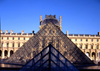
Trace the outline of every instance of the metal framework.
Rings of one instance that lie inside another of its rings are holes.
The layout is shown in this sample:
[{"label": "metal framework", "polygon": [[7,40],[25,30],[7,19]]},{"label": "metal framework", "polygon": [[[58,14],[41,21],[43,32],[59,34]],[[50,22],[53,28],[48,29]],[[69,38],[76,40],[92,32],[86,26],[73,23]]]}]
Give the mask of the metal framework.
[{"label": "metal framework", "polygon": [[57,50],[50,44],[50,45],[45,48],[38,54],[32,59],[28,62],[25,64],[26,65],[22,67],[19,71],[79,71],[76,67],[72,65],[70,61],[69,61]]}]

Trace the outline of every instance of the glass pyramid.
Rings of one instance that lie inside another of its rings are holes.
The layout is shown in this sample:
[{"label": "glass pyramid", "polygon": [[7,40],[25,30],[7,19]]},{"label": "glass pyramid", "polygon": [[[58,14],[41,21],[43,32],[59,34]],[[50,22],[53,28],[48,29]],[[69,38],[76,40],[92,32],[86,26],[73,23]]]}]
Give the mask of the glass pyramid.
[{"label": "glass pyramid", "polygon": [[50,45],[45,48],[38,54],[32,59],[23,66],[19,71],[79,71],[77,68],[72,65],[70,61],[69,61],[58,51],[50,44]]}]

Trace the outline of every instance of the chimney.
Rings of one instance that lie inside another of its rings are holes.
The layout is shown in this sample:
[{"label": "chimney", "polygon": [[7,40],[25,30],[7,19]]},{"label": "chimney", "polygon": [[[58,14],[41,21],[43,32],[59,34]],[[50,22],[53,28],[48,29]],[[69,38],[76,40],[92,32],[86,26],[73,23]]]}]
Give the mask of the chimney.
[{"label": "chimney", "polygon": [[41,26],[42,19],[42,15],[40,15],[40,24]]},{"label": "chimney", "polygon": [[68,31],[66,32],[67,34],[68,37]]},{"label": "chimney", "polygon": [[11,30],[11,35],[13,32],[13,30]]},{"label": "chimney", "polygon": [[61,27],[61,16],[59,16],[59,23]]},{"label": "chimney", "polygon": [[22,30],[21,34],[23,34],[25,32]]},{"label": "chimney", "polygon": [[3,33],[2,29],[1,31],[0,29],[0,33]]},{"label": "chimney", "polygon": [[100,30],[98,33],[99,37],[100,35]]},{"label": "chimney", "polygon": [[5,30],[5,34],[8,33],[8,30]]}]

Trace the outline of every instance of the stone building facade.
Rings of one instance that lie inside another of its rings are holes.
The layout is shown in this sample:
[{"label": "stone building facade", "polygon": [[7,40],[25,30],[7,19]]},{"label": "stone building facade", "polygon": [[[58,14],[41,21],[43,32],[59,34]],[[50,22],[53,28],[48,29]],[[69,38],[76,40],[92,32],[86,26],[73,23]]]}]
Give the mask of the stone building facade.
[{"label": "stone building facade", "polygon": [[[5,29],[5,34],[1,29],[0,33],[1,31],[1,35],[0,40],[1,40],[0,51],[0,58],[4,59],[5,58],[10,57],[13,53],[17,52],[15,51],[17,50],[26,42],[33,36],[36,35],[32,32],[33,33],[24,33],[23,29],[21,33],[13,33],[13,31],[12,29],[10,33],[6,30]],[[79,47],[79,49],[83,51],[83,53],[84,53],[92,60],[100,60],[100,33],[99,31],[97,35],[87,35],[83,34],[85,35],[79,34],[68,34],[68,30],[65,35],[68,37],[69,37],[69,39]],[[45,21],[44,23],[41,23],[42,19],[42,16],[40,16],[40,24],[39,28],[41,29],[44,25]],[[61,15],[59,18],[59,23],[60,25],[58,25],[61,31],[62,26],[61,28],[61,17]],[[54,15],[53,17],[55,17]]]}]

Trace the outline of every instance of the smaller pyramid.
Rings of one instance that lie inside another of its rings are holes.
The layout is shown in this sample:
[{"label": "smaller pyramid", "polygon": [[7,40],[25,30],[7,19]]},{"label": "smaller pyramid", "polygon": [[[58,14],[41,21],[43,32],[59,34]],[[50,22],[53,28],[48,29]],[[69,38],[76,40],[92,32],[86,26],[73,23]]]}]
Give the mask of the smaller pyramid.
[{"label": "smaller pyramid", "polygon": [[31,60],[25,64],[26,65],[22,67],[19,71],[24,71],[22,70],[31,71],[48,71],[46,70],[51,71],[68,71],[66,70],[71,71],[79,71],[77,68],[72,65],[70,61],[69,61],[57,50],[51,45],[50,45],[45,48]]}]

